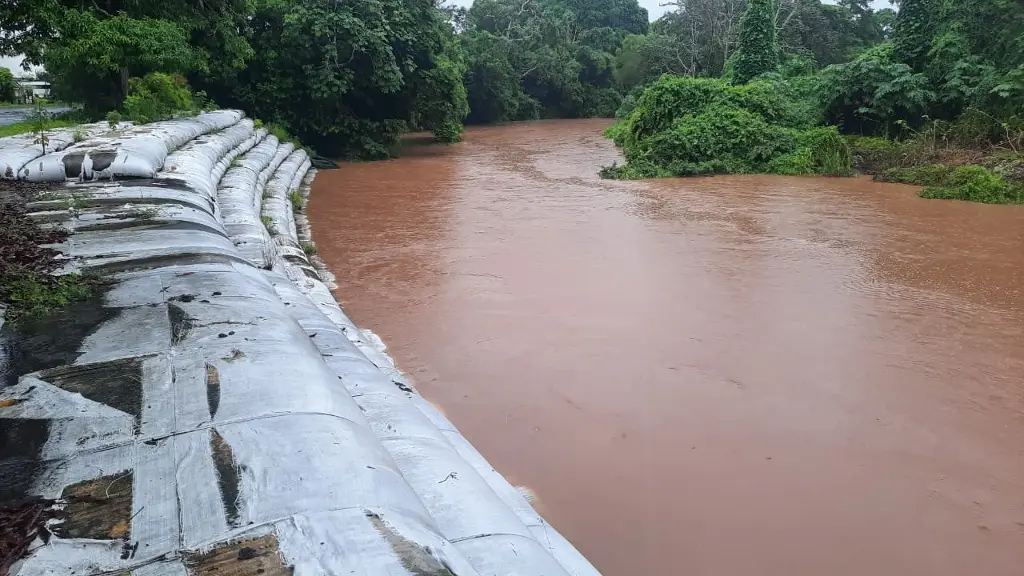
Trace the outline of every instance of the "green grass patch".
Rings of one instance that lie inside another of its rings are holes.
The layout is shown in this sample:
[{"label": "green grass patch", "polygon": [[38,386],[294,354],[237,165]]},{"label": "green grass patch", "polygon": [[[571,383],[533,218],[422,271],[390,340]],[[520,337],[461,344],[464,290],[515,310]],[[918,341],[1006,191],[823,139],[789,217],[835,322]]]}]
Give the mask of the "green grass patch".
[{"label": "green grass patch", "polygon": [[981,165],[966,165],[955,167],[938,164],[931,164],[922,166],[889,169],[879,176],[879,180],[925,186],[920,194],[921,198],[936,199],[953,199],[994,204],[1024,203],[1024,184],[1008,180],[998,173]]},{"label": "green grass patch", "polygon": [[302,242],[302,248],[304,252],[307,256],[312,256],[317,254],[317,248],[315,244],[311,242]]},{"label": "green grass patch", "polygon": [[6,320],[15,325],[24,319],[42,316],[70,305],[75,302],[87,299],[94,293],[96,282],[76,274],[60,276],[52,276],[40,273],[31,272],[15,276],[7,275],[0,278],[0,299],[8,305]]},{"label": "green grass patch", "polygon": [[956,199],[993,204],[1021,203],[1024,199],[1024,185],[1009,183],[999,175],[982,166],[974,165],[959,166],[953,171],[944,185],[932,186],[924,189],[921,193],[921,197],[937,199]]},{"label": "green grass patch", "polygon": [[[5,126],[0,126],[0,137],[13,136],[33,132],[37,130],[40,125],[36,122],[25,121]],[[61,120],[48,120],[42,124],[43,130],[50,130],[75,126],[76,122]]]},{"label": "green grass patch", "polygon": [[291,190],[288,195],[288,197],[293,209],[293,212],[297,214],[302,213],[304,206],[303,198],[298,190]]}]

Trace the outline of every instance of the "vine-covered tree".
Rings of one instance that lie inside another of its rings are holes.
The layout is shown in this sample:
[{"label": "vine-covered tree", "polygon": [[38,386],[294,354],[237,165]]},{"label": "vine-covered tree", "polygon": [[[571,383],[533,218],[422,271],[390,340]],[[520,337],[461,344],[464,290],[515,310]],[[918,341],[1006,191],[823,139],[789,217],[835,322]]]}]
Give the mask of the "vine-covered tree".
[{"label": "vine-covered tree", "polygon": [[777,7],[777,0],[751,0],[740,22],[739,48],[733,74],[733,81],[738,84],[743,84],[762,74],[774,71],[779,63],[776,25]]}]

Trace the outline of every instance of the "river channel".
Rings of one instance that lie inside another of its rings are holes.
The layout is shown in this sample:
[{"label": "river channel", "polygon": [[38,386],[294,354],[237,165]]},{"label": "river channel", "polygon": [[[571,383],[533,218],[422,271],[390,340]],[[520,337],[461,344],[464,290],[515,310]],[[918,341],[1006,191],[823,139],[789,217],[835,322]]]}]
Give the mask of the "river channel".
[{"label": "river channel", "polygon": [[399,160],[345,165],[317,176],[309,212],[318,249],[338,279],[337,298],[354,321],[380,335],[401,367],[505,477],[536,492],[540,511],[607,576],[861,575],[1017,575],[1024,573],[1024,208],[920,199],[913,187],[850,179],[749,176],[622,182],[599,180],[599,167],[622,159],[602,133],[607,120],[535,122],[468,129],[464,142],[450,147],[410,142]]}]

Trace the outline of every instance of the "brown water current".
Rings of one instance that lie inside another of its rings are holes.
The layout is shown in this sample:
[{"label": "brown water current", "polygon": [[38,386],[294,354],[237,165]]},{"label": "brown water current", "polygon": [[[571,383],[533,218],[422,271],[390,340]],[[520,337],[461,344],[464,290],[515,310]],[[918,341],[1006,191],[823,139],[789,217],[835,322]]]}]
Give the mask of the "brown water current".
[{"label": "brown water current", "polygon": [[608,121],[542,121],[472,129],[458,146],[411,145],[400,160],[348,165],[318,174],[310,208],[314,238],[340,286],[336,296],[355,322],[380,334],[401,366],[509,481],[535,490],[541,512],[607,576],[658,575],[1024,575],[1024,208],[917,199],[915,188],[856,179],[751,176],[628,182],[601,181],[596,171],[620,157],[601,133]]}]

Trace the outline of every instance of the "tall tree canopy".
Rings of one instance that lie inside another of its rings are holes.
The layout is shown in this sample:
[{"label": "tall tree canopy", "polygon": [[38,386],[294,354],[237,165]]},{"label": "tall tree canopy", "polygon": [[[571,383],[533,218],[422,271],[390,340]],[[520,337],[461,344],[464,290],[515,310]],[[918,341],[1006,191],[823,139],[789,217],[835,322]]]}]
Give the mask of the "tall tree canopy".
[{"label": "tall tree canopy", "polygon": [[471,109],[470,122],[490,122],[541,117],[574,117],[613,114],[621,99],[614,75],[615,54],[628,34],[646,34],[648,26],[647,12],[634,0],[477,0],[464,16],[461,40],[466,62],[465,82]]},{"label": "tall tree canopy", "polygon": [[25,54],[27,63],[43,65],[55,80],[55,90],[58,96],[73,101],[83,101],[90,110],[101,111],[117,107],[127,94],[129,78],[153,72],[192,73],[198,76],[222,76],[234,74],[244,66],[253,51],[242,33],[248,11],[248,0],[164,0],[156,3],[131,0],[98,0],[88,3],[77,0],[18,0],[0,4],[0,28],[6,33],[0,36],[0,54]]},{"label": "tall tree canopy", "polygon": [[404,132],[411,129],[433,130],[443,140],[457,140],[467,110],[461,60],[452,28],[431,0],[258,0],[249,22],[247,38],[256,51],[245,69],[235,77],[224,80],[212,79],[203,85],[218,102],[241,107],[256,116],[281,125],[323,153],[373,158],[387,155],[389,146]]}]

